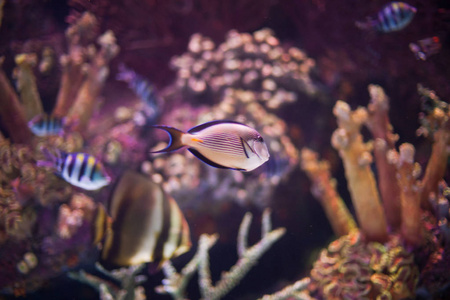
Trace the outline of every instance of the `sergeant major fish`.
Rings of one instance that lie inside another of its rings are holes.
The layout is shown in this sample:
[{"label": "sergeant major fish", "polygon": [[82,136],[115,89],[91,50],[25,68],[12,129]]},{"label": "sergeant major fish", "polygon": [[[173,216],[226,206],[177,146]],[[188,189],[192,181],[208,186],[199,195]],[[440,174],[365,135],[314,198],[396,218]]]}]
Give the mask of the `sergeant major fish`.
[{"label": "sergeant major fish", "polygon": [[243,171],[250,171],[258,167],[269,160],[269,151],[260,134],[254,129],[238,122],[225,120],[218,120],[205,123],[192,128],[186,132],[181,131],[173,127],[157,125],[153,127],[165,130],[170,136],[170,141],[168,146],[164,149],[151,153],[159,153],[172,151],[187,146],[189,151],[202,161],[214,167],[220,168],[233,169]]},{"label": "sergeant major fish", "polygon": [[412,20],[417,10],[416,8],[406,3],[402,2],[391,2],[384,6],[378,13],[375,19],[370,18],[365,22],[356,22],[356,26],[362,29],[373,29],[377,31],[386,33],[390,32],[399,31],[405,28]]},{"label": "sergeant major fish", "polygon": [[43,137],[43,136],[58,135],[63,133],[63,128],[65,124],[65,118],[58,118],[53,116],[49,116],[45,114],[41,114],[34,117],[28,122],[28,126],[33,133],[38,136]]},{"label": "sergeant major fish", "polygon": [[37,162],[37,166],[51,167],[56,168],[56,174],[72,185],[79,187],[86,190],[97,190],[109,184],[111,180],[100,161],[91,155],[84,153],[67,153],[60,151],[56,157],[47,150],[43,152],[47,156],[47,160]]}]

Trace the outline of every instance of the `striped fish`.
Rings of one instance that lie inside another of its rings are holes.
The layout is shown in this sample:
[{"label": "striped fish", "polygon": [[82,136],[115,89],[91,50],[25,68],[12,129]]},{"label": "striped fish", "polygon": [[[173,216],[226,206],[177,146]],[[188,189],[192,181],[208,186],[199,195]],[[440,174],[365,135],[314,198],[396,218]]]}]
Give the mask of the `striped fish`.
[{"label": "striped fish", "polygon": [[168,146],[164,149],[151,153],[159,153],[172,151],[187,146],[189,151],[202,161],[214,167],[238,170],[243,171],[250,171],[258,167],[267,161],[270,155],[262,137],[256,130],[241,123],[225,120],[219,120],[205,123],[192,128],[186,132],[181,131],[172,127],[158,125],[153,127],[165,130],[170,136],[170,141]]},{"label": "striped fish", "polygon": [[[107,228],[101,255],[101,261],[108,266],[127,266],[150,262],[154,262],[161,266],[163,262],[186,252],[191,248],[190,232],[188,225],[180,209],[174,199],[167,195],[160,186],[153,182],[147,177],[131,171],[125,171],[119,180],[112,194],[108,209],[111,220],[110,226]],[[99,230],[104,230],[100,221],[98,225]]]},{"label": "striped fish", "polygon": [[69,153],[59,152],[57,157],[55,156],[47,151],[43,153],[47,156],[48,160],[44,161],[37,161],[37,166],[52,167],[56,168],[56,174],[63,178],[64,180],[73,185],[86,190],[97,190],[109,184],[112,181],[105,171],[101,162],[91,155],[84,153]]},{"label": "striped fish", "polygon": [[63,129],[66,121],[62,118],[58,118],[53,116],[49,116],[45,114],[41,114],[43,115],[38,115],[33,118],[28,122],[28,126],[32,132],[36,135],[41,137],[46,136],[55,135],[59,135],[63,133]]},{"label": "striped fish", "polygon": [[374,29],[377,31],[386,33],[390,32],[399,31],[405,28],[412,20],[417,10],[416,8],[406,3],[402,2],[391,2],[383,7],[378,13],[376,19],[370,19],[365,22],[356,22],[356,26],[362,29]]},{"label": "striped fish", "polygon": [[160,113],[160,108],[161,102],[155,87],[143,77],[131,70],[127,68],[123,65],[119,65],[119,73],[116,75],[116,79],[127,83],[129,88],[141,99],[144,105],[141,112],[142,116],[145,121],[145,124],[141,124],[139,125],[153,124]]}]

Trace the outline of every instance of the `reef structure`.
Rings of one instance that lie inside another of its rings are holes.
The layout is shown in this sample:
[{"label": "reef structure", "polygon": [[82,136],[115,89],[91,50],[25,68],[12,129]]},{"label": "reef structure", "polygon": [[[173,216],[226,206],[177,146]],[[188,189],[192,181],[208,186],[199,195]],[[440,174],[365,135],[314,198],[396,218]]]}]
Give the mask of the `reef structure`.
[{"label": "reef structure", "polygon": [[[400,144],[398,151],[395,146],[398,136],[394,134],[388,117],[389,105],[388,98],[380,86],[370,85],[371,102],[367,108],[360,108],[352,111],[347,103],[338,100],[333,111],[339,123],[332,137],[332,145],[338,150],[343,162],[348,186],[358,221],[358,226],[336,191],[336,180],[331,177],[328,161],[318,161],[318,154],[307,148],[301,150],[301,166],[313,183],[312,192],[324,208],[338,238],[322,251],[311,272],[310,294],[319,299],[401,299],[414,297],[419,285],[431,295],[439,290],[430,278],[441,277],[440,288],[449,283],[449,276],[443,274],[442,268],[448,268],[448,196],[444,179],[446,162],[448,158],[449,132],[450,128],[448,104],[440,100],[433,91],[419,87],[419,92],[424,99],[426,111],[420,117],[423,125],[418,132],[433,138],[432,152],[425,169],[425,175],[420,179],[421,169],[419,164],[414,161],[415,147],[408,143]],[[374,137],[374,141],[364,142],[360,129],[365,124]],[[373,162],[371,151],[373,151],[378,175],[376,179],[370,166]]]},{"label": "reef structure", "polygon": [[47,280],[70,268],[75,267],[93,250],[93,221],[99,204],[89,195],[81,193],[56,175],[50,169],[37,166],[36,162],[45,158],[42,150],[72,152],[80,151],[93,152],[89,149],[87,129],[99,96],[109,73],[109,63],[117,54],[119,50],[112,32],[108,31],[97,37],[95,28],[97,21],[93,15],[85,13],[66,30],[68,53],[61,57],[62,70],[60,87],[52,117],[67,119],[67,126],[62,134],[39,136],[33,135],[28,122],[37,116],[45,114],[39,93],[35,72],[38,65],[40,72],[44,73],[54,66],[50,58],[54,53],[47,48],[39,63],[37,54],[31,53],[22,53],[15,56],[16,68],[14,72],[18,94],[11,85],[3,70],[0,70],[0,126],[2,130],[0,143],[0,291],[18,296],[36,290]]}]

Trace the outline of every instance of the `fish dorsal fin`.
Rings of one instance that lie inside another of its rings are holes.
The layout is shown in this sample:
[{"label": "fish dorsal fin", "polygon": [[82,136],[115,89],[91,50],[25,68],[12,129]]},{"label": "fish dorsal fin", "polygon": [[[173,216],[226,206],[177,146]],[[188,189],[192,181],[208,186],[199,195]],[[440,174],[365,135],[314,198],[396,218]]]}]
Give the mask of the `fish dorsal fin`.
[{"label": "fish dorsal fin", "polygon": [[202,161],[211,166],[218,168],[226,169],[230,169],[242,171],[246,171],[244,169],[234,168],[227,167],[214,162],[210,160],[204,156],[197,150],[192,148],[188,148],[189,151],[195,156]]},{"label": "fish dorsal fin", "polygon": [[228,120],[214,120],[216,121],[212,121],[201,124],[194,127],[188,130],[187,132],[192,134],[197,132],[202,131],[202,130],[215,125],[224,123],[233,124],[237,124],[246,126],[246,125],[236,121]]}]

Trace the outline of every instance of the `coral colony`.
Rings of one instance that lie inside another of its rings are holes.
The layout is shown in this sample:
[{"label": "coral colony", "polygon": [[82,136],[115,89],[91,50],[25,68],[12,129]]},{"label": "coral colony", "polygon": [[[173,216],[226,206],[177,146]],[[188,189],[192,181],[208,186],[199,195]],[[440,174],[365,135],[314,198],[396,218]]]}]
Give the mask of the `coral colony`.
[{"label": "coral colony", "polygon": [[[313,296],[322,299],[402,299],[414,297],[418,283],[427,290],[435,292],[436,287],[425,279],[430,275],[443,277],[442,281],[448,282],[448,248],[448,188],[443,179],[447,162],[450,128],[448,104],[439,100],[434,92],[419,86],[419,92],[428,104],[427,111],[421,116],[422,126],[418,132],[433,139],[432,153],[421,180],[421,166],[414,161],[415,147],[408,143],[401,144],[397,150],[395,146],[398,136],[394,133],[388,117],[389,102],[381,86],[369,85],[371,102],[367,108],[359,108],[352,111],[347,103],[338,100],[333,111],[339,123],[332,137],[332,145],[337,149],[344,164],[347,182],[358,221],[358,227],[336,190],[336,180],[331,177],[328,161],[319,161],[316,153],[305,147],[301,152],[302,168],[312,180],[312,192],[324,208],[338,238],[322,251],[311,272],[311,282],[308,288]],[[368,127],[375,140],[365,143],[360,131],[363,125]],[[370,166],[373,159],[372,150],[378,171],[377,182]]]},{"label": "coral colony", "polygon": [[[270,29],[263,29],[250,34],[231,30],[223,43],[217,46],[212,40],[200,34],[192,35],[186,53],[172,59],[171,66],[177,73],[175,82],[159,92],[149,83],[129,84],[139,98],[143,94],[152,98],[113,105],[106,101],[102,107],[99,100],[109,73],[109,65],[119,51],[113,31],[97,34],[97,21],[92,13],[83,13],[66,30],[67,53],[59,57],[62,72],[56,103],[51,113],[45,112],[34,73],[50,74],[56,63],[56,53],[49,47],[42,48],[42,55],[23,53],[15,57],[15,90],[4,71],[0,70],[0,234],[0,292],[20,297],[37,290],[51,279],[63,273],[96,289],[102,299],[146,299],[144,262],[156,263],[166,277],[154,291],[178,299],[189,297],[188,282],[198,273],[198,286],[202,299],[221,299],[235,287],[270,247],[284,235],[286,228],[272,229],[269,206],[273,198],[275,188],[300,165],[312,182],[312,193],[322,205],[337,238],[321,251],[308,276],[270,295],[258,295],[264,300],[287,299],[398,299],[413,298],[419,290],[434,295],[450,280],[449,188],[444,180],[450,141],[450,112],[448,104],[440,100],[435,92],[419,86],[423,106],[418,133],[432,140],[431,155],[423,167],[415,161],[415,147],[407,142],[397,146],[398,137],[390,124],[388,98],[380,86],[369,85],[371,101],[367,108],[352,110],[345,101],[337,101],[333,111],[338,125],[330,141],[342,158],[356,221],[339,195],[327,161],[318,159],[318,153],[306,148],[298,151],[287,134],[287,125],[278,115],[280,107],[303,96],[313,99],[321,98],[320,90],[309,74],[316,63],[300,49],[283,47]],[[232,119],[256,129],[263,136],[271,156],[269,162],[252,172],[247,173],[211,168],[184,150],[168,154],[148,154],[164,147],[159,132],[149,133],[153,121],[184,129],[218,119]],[[196,211],[217,206],[210,214],[217,217],[226,202],[263,208],[260,240],[249,246],[252,213],[245,214],[237,235],[237,263],[213,282],[211,272],[216,263],[209,260],[209,251],[218,241],[219,233],[199,235],[195,254],[189,251],[190,261],[180,270],[169,259],[188,250],[191,244],[185,210]],[[104,167],[110,176],[106,185],[89,192],[77,183],[95,167]],[[75,268],[93,257],[99,257],[96,267],[100,277]],[[48,159],[49,153],[61,167],[59,175],[52,166],[37,163]],[[117,266],[110,268],[101,260],[119,256]],[[361,131],[365,125],[374,139],[365,143]],[[149,117],[147,104],[153,107],[148,121],[142,122],[142,115]],[[75,153],[64,160],[58,159],[60,153]],[[126,242],[131,233],[139,232],[130,244]],[[198,199],[208,199],[209,206]],[[159,230],[164,233],[147,236]]]}]

